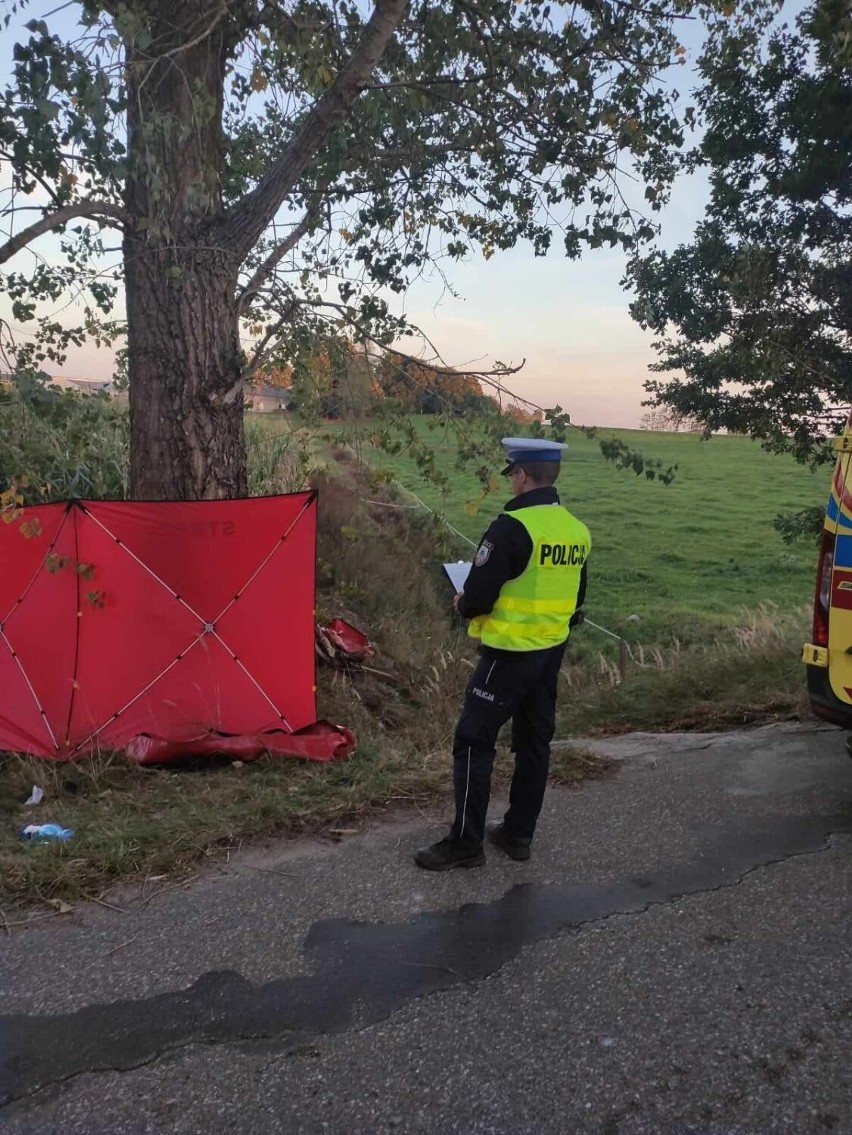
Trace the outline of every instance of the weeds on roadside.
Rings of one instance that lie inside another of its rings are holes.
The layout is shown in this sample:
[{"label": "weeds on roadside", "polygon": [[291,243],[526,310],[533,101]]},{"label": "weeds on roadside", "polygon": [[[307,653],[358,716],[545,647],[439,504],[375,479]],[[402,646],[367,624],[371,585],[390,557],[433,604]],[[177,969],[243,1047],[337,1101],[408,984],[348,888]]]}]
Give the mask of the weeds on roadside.
[{"label": "weeds on roadside", "polygon": [[807,610],[785,611],[769,603],[751,611],[742,609],[737,623],[707,643],[686,648],[676,638],[668,649],[634,647],[623,682],[616,664],[601,654],[597,662],[598,680],[589,683],[588,667],[566,664],[561,677],[563,691],[558,722],[560,729],[574,735],[586,732],[614,732],[632,729],[722,728],[807,712],[806,694],[799,657],[807,626]]},{"label": "weeds on roadside", "polygon": [[271,431],[263,427],[261,423],[247,418],[245,424],[248,487],[250,496],[257,496],[300,491],[306,487],[312,464],[312,452],[309,438],[304,431],[292,426],[287,431]]}]

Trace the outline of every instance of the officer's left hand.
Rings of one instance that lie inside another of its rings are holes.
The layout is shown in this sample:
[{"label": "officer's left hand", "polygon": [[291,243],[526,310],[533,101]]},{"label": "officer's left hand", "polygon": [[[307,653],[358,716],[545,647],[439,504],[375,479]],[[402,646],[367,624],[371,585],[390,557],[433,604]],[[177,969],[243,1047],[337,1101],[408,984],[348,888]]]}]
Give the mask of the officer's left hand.
[{"label": "officer's left hand", "polygon": [[456,593],[453,599],[453,610],[458,613],[458,608],[459,602],[462,597],[464,593],[463,590]]}]

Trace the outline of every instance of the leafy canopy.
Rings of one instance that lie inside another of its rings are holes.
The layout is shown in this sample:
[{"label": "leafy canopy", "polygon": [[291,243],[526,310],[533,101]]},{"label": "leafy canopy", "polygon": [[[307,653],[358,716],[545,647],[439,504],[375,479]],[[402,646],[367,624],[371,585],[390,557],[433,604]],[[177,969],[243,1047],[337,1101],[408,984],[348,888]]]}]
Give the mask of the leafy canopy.
[{"label": "leafy canopy", "polygon": [[[0,95],[0,158],[10,178],[2,214],[12,240],[0,248],[0,262],[54,227],[62,233],[62,260],[25,260],[1,278],[18,323],[41,318],[36,340],[22,347],[3,326],[4,349],[29,362],[60,361],[68,343],[99,336],[113,342],[124,327],[112,310],[122,283],[122,257],[104,253],[104,227],[128,229],[165,248],[207,239],[234,250],[241,270],[233,299],[245,333],[244,378],[271,359],[295,353],[323,322],[341,321],[386,343],[406,327],[387,302],[429,264],[444,266],[477,250],[486,258],[523,240],[543,255],[556,240],[568,256],[605,243],[634,247],[653,230],[624,200],[622,178],[639,175],[651,210],[664,200],[682,130],[674,109],[677,93],[656,80],[660,70],[682,56],[674,22],[692,9],[687,0],[589,0],[573,5],[505,0],[380,1],[371,11],[353,0],[191,0],[176,6],[153,0],[84,0],[73,36],[52,29],[50,19],[33,19],[14,51],[13,81]],[[64,301],[71,294],[85,315],[73,329],[42,313],[41,301]],[[382,25],[391,30],[375,64],[365,58],[365,40]],[[155,93],[176,74],[186,97],[160,106]],[[6,1],[6,24],[28,6]],[[129,109],[140,119],[128,132]]]},{"label": "leafy canopy", "polygon": [[631,310],[635,318],[656,333],[660,360],[653,369],[675,376],[646,383],[654,404],[698,420],[710,431],[725,428],[759,438],[770,450],[791,452],[801,461],[815,464],[834,459],[827,440],[840,429],[852,402],[852,20],[847,0],[817,0],[790,25],[770,25],[768,18],[748,24],[717,25],[702,56],[698,105],[707,132],[688,160],[688,168],[708,171],[712,193],[710,206],[692,241],[669,254],[659,250],[633,260],[629,276],[639,295]]}]

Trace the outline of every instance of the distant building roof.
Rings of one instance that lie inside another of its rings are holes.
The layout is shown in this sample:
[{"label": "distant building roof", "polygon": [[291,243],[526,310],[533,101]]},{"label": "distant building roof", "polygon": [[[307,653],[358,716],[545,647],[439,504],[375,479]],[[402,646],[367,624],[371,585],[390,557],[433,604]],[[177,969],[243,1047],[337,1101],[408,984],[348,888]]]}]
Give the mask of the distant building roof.
[{"label": "distant building roof", "polygon": [[64,389],[76,389],[82,392],[90,393],[93,391],[108,390],[112,389],[113,384],[111,380],[106,380],[83,378],[60,376],[50,376],[50,383]]},{"label": "distant building roof", "polygon": [[246,398],[258,397],[276,399],[287,404],[291,398],[291,391],[285,388],[268,386],[250,387],[245,394]]},{"label": "distant building roof", "polygon": [[[45,372],[41,372],[39,377],[49,385],[53,385],[65,390],[73,389],[85,393],[90,393],[100,391],[111,391],[114,383],[110,380],[71,377],[50,375]],[[13,381],[13,373],[6,371],[0,371],[0,383],[8,384]]]}]

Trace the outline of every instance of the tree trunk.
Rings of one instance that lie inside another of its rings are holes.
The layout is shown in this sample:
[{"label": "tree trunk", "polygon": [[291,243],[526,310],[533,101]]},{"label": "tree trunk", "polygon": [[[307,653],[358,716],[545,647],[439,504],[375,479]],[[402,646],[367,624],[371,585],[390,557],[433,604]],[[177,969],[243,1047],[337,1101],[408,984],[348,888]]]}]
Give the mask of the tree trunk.
[{"label": "tree trunk", "polygon": [[143,499],[210,499],[246,495],[247,487],[242,395],[237,393],[242,364],[236,296],[239,256],[211,235],[224,213],[220,182],[223,159],[222,112],[229,37],[233,17],[220,0],[148,0],[146,20],[152,43],[138,50],[134,39],[127,44],[128,175],[125,194],[126,223],[124,241],[131,431],[131,496]]},{"label": "tree trunk", "polygon": [[227,403],[221,397],[239,382],[241,363],[234,295],[236,280],[224,254],[198,247],[186,253],[152,251],[136,240],[126,259],[126,269],[131,429],[131,495],[136,499],[202,499],[239,497],[247,494],[246,462],[242,394]]}]

